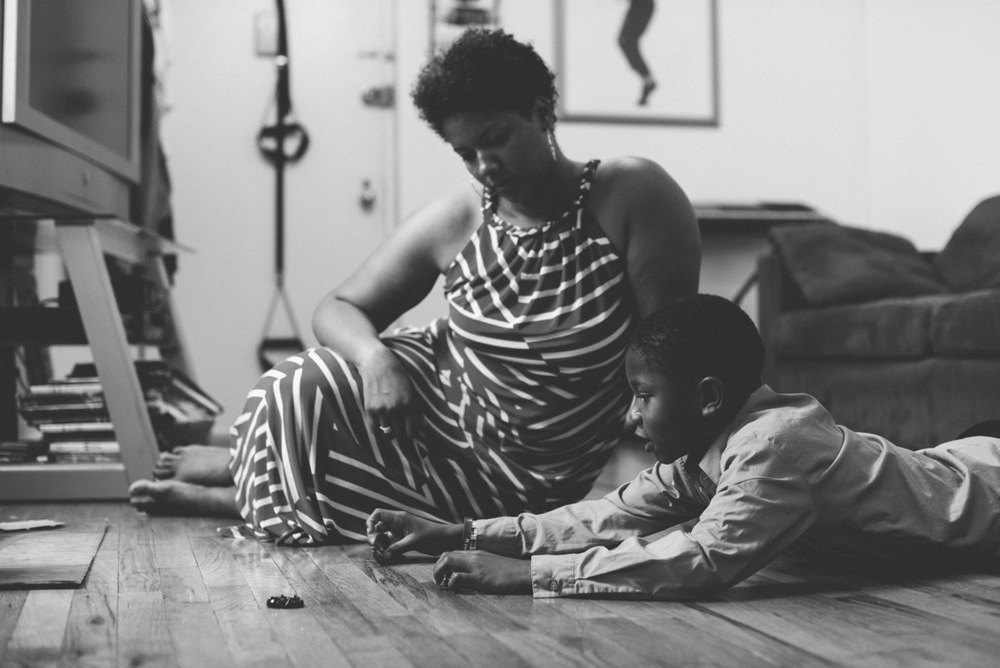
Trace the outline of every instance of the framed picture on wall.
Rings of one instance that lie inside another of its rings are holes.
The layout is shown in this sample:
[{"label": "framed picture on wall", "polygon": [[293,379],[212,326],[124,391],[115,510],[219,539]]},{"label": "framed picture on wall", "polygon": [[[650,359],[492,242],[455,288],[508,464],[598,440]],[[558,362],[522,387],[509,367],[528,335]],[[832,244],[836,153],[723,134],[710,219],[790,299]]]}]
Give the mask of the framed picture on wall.
[{"label": "framed picture on wall", "polygon": [[431,38],[429,48],[431,53],[447,48],[467,29],[477,27],[489,29],[499,28],[499,8],[500,0],[429,0]]},{"label": "framed picture on wall", "polygon": [[567,121],[717,126],[719,122],[716,0],[555,0],[555,67],[558,75],[560,119]]}]

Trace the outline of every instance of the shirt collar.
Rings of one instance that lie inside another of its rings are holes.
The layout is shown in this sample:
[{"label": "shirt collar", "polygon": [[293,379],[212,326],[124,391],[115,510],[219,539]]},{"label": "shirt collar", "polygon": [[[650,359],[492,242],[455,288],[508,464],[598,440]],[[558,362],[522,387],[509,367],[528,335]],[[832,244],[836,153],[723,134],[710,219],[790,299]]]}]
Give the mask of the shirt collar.
[{"label": "shirt collar", "polygon": [[[721,457],[731,435],[735,420],[720,433],[698,463],[698,468],[703,472],[717,485],[721,476]],[[760,388],[753,392],[746,403],[738,413],[737,418],[745,413],[754,411],[759,403],[765,402],[775,395],[769,386],[762,384]]]},{"label": "shirt collar", "polygon": [[721,456],[729,436],[729,429],[725,429],[713,442],[699,462],[698,467],[704,473],[717,485],[721,476]]},{"label": "shirt collar", "polygon": [[722,475],[722,451],[725,450],[736,423],[745,415],[759,410],[779,396],[766,383],[762,383],[760,387],[753,391],[747,401],[737,413],[733,420],[712,443],[705,454],[698,463],[698,466],[717,486]]}]

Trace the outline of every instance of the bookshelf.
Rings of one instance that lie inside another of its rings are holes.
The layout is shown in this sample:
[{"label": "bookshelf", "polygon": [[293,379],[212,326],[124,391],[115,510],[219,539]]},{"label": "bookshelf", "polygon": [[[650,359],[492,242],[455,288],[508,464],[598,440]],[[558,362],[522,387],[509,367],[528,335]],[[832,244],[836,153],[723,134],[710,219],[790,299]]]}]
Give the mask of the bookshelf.
[{"label": "bookshelf", "polygon": [[[115,218],[67,218],[54,221],[59,250],[77,301],[79,319],[67,318],[62,309],[27,309],[11,307],[6,301],[0,301],[0,425],[4,441],[17,437],[16,389],[13,375],[15,346],[28,342],[46,345],[74,343],[89,345],[116,436],[121,446],[121,462],[84,464],[0,464],[0,501],[95,499],[125,499],[129,482],[151,475],[159,450],[128,340],[104,258],[106,254],[140,267],[145,276],[169,296],[169,286],[161,256],[186,249],[134,225]],[[169,334],[159,345],[162,358],[175,368],[191,377],[179,325],[171,310],[168,297]],[[9,257],[1,261],[3,273],[9,275]],[[0,227],[9,219],[0,218]]]}]

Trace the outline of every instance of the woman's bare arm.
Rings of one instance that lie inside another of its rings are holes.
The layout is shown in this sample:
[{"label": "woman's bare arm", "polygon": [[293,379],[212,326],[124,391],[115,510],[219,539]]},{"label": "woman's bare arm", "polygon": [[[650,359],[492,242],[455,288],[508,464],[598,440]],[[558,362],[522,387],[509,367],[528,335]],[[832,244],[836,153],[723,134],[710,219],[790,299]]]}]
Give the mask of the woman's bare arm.
[{"label": "woman's bare arm", "polygon": [[669,301],[685,294],[692,294],[698,291],[701,256],[700,236],[694,211],[685,193],[667,172],[656,163],[642,158],[624,157],[602,163],[593,195],[593,208],[599,222],[625,262],[639,316],[644,317],[664,306]]},{"label": "woman's bare arm", "polygon": [[313,329],[320,343],[333,349],[354,363],[359,363],[380,332],[428,295],[438,278],[462,247],[476,224],[476,202],[474,194],[465,188],[455,190],[427,205],[408,217],[354,272],[351,276],[323,299],[313,315]]},{"label": "woman's bare arm", "polygon": [[477,200],[468,188],[456,189],[410,216],[386,240],[347,280],[326,296],[315,311],[312,322],[315,335],[321,344],[329,347],[357,366],[362,376],[366,408],[375,425],[391,427],[398,433],[410,433],[417,417],[408,410],[412,397],[409,380],[399,362],[380,340],[379,333],[425,297],[433,287],[438,277],[464,245],[477,223]]}]

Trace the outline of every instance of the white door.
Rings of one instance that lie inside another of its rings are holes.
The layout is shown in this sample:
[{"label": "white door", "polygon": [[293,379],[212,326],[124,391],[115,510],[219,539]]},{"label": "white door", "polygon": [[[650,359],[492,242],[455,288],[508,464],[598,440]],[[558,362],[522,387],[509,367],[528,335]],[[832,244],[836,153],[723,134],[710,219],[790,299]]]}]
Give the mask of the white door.
[{"label": "white door", "polygon": [[293,93],[296,112],[313,138],[307,155],[287,173],[288,212],[287,285],[306,327],[313,308],[328,291],[351,274],[358,264],[374,249],[394,223],[394,176],[395,108],[392,103],[395,66],[391,11],[395,0],[286,0],[293,72]]},{"label": "white door", "polygon": [[[196,254],[181,256],[174,297],[199,382],[227,408],[216,428],[226,430],[260,372],[256,355],[274,285],[275,172],[256,150],[257,131],[274,120],[275,65],[273,57],[257,55],[261,25],[274,24],[275,0],[162,0],[166,68],[163,136],[173,187],[172,199],[178,240],[196,249]],[[346,278],[383,238],[395,217],[394,150],[394,108],[366,105],[362,96],[394,81],[394,0],[285,0],[293,112],[312,140],[305,155],[285,172],[285,287],[306,345],[316,344],[309,325],[313,309],[329,290]],[[282,312],[277,313],[271,334],[287,337],[293,330]]]}]

